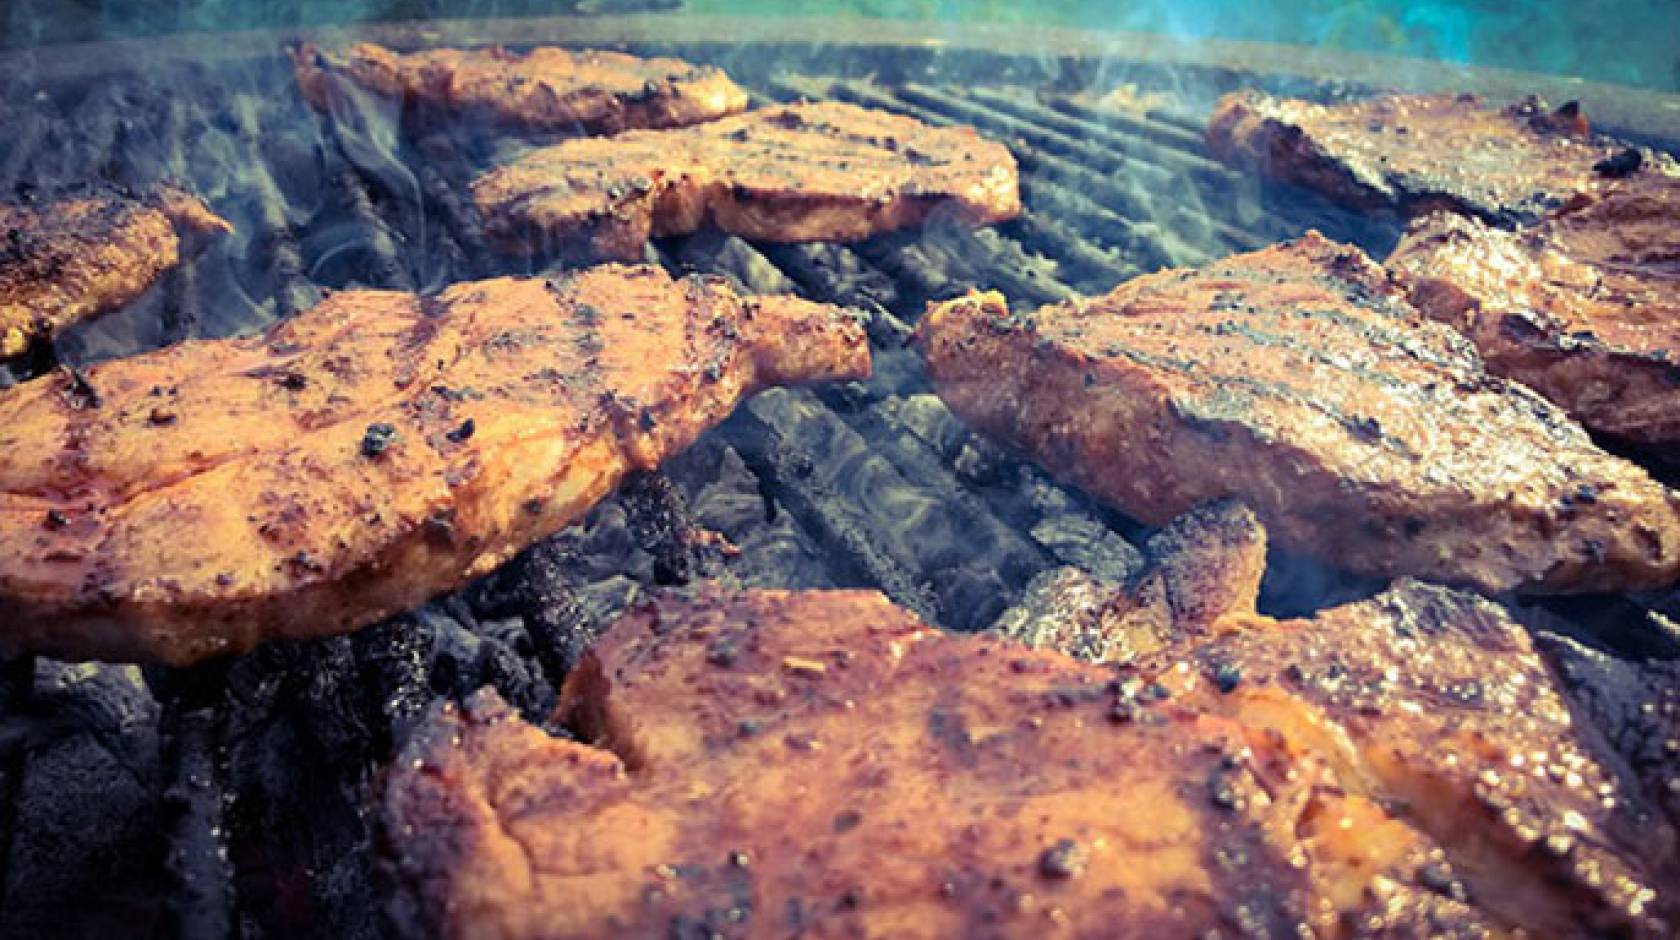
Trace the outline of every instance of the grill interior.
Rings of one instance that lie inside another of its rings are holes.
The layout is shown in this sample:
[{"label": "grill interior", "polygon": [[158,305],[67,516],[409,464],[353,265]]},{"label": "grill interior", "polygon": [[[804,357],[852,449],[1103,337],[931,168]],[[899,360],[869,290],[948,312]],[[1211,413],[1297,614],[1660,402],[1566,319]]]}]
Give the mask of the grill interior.
[{"label": "grill interior", "polygon": [[[1011,146],[1021,164],[1026,215],[991,231],[934,226],[853,245],[758,246],[714,233],[658,242],[649,257],[674,271],[724,274],[754,293],[789,291],[870,311],[877,374],[869,383],[763,394],[661,471],[634,479],[587,518],[478,584],[352,637],[270,646],[231,661],[181,671],[20,659],[0,668],[0,932],[372,937],[390,932],[380,907],[366,792],[395,743],[432,704],[491,684],[530,719],[545,719],[565,671],[605,620],[640,592],[705,577],[747,587],[871,586],[941,627],[973,632],[1003,617],[1035,617],[1034,580],[1069,565],[1118,582],[1138,570],[1143,529],[970,434],[937,400],[905,339],[926,302],[980,287],[1000,289],[1017,306],[1097,293],[1158,266],[1195,264],[1315,229],[1382,255],[1399,235],[1396,219],[1346,213],[1307,192],[1262,184],[1211,161],[1201,148],[1201,120],[1216,94],[1247,84],[1321,100],[1363,91],[1360,85],[1213,67],[901,47],[733,44],[631,43],[628,51],[720,64],[762,101],[828,96],[940,123],[968,123]],[[8,71],[0,187],[19,196],[97,177],[135,185],[171,176],[203,195],[239,232],[173,273],[127,310],[59,337],[57,357],[71,367],[183,340],[252,330],[308,307],[326,291],[360,286],[429,291],[463,279],[552,271],[491,254],[464,190],[471,177],[514,152],[511,143],[440,124],[406,135],[375,102],[321,119],[302,104],[276,38],[261,54],[68,70]],[[1680,595],[1563,600],[1524,608],[1583,705],[1626,753],[1652,744],[1650,728],[1679,709]],[[1274,615],[1304,612],[1374,591],[1379,585],[1278,554],[1270,566],[1261,606]],[[1100,110],[1094,98],[1125,83],[1166,96],[1155,110]],[[0,382],[18,381],[53,365],[39,360],[0,372]]]}]

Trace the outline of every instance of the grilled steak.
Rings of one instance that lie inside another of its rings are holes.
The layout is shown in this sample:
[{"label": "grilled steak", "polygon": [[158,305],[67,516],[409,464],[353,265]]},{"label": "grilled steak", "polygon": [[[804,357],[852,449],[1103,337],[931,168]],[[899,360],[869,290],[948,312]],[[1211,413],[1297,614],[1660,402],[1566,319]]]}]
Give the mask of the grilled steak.
[{"label": "grilled steak", "polygon": [[1478,221],[1440,212],[1416,222],[1385,264],[1410,287],[1412,303],[1429,316],[1456,327],[1474,342],[1490,370],[1530,385],[1592,429],[1645,445],[1680,445],[1680,178],[1643,172],[1515,233],[1488,227]]},{"label": "grilled steak", "polygon": [[1102,609],[1102,628],[1121,639],[1117,648],[1141,651],[1131,663],[1139,683],[1159,682],[1178,705],[1258,725],[1327,756],[1350,791],[1390,810],[1441,844],[1477,906],[1535,936],[1667,935],[1656,909],[1672,915],[1677,898],[1656,892],[1676,884],[1675,834],[1646,796],[1615,778],[1598,759],[1601,741],[1577,728],[1569,706],[1525,630],[1499,607],[1472,595],[1405,579],[1374,598],[1323,611],[1310,620],[1276,620],[1254,613],[1266,535],[1253,514],[1237,504],[1202,508],[1175,522],[1149,545],[1157,561],[1136,590],[1116,593]]},{"label": "grilled steak", "polygon": [[1521,628],[1493,604],[1447,589],[1405,581],[1380,597],[1285,623],[1253,613],[1264,534],[1248,511],[1229,504],[1195,513],[1156,538],[1157,563],[1136,588],[1112,595],[1097,620],[1135,654],[1118,671],[1001,638],[938,634],[870,592],[767,592],[658,601],[631,612],[601,638],[566,682],[559,717],[583,742],[554,739],[517,719],[490,693],[434,715],[391,770],[382,811],[394,869],[415,934],[453,936],[651,936],[706,929],[736,936],[1035,936],[1048,928],[1072,936],[1485,936],[1521,928],[1536,936],[1664,936],[1674,837],[1599,764]]},{"label": "grilled steak", "polygon": [[1359,796],[1344,795],[1329,761],[1244,723],[1149,698],[1134,718],[1118,717],[1114,671],[997,638],[940,634],[872,592],[755,593],[662,600],[635,610],[609,629],[567,681],[560,714],[583,742],[556,739],[517,718],[490,692],[433,716],[390,769],[381,812],[408,928],[417,935],[454,937],[789,936],[952,937],[1298,935],[1297,924],[1332,931],[1344,923],[1417,935],[1476,936],[1490,925],[1462,899],[1412,886],[1436,878],[1449,893],[1456,874],[1432,841]]},{"label": "grilled steak", "polygon": [[1586,120],[1573,102],[1553,112],[1532,98],[1500,110],[1469,95],[1385,96],[1333,105],[1273,97],[1253,90],[1228,94],[1216,104],[1206,137],[1213,154],[1233,165],[1256,167],[1268,175],[1316,190],[1353,207],[1392,207],[1410,215],[1434,208],[1451,208],[1503,224],[1530,221],[1599,185],[1603,177],[1597,168],[1626,148],[1589,137]]},{"label": "grilled steak", "polygon": [[861,376],[869,369],[863,328],[839,309],[786,297],[743,300],[718,280],[672,280],[658,268],[610,266],[556,281],[502,279],[456,285],[435,298],[383,291],[346,291],[258,338],[188,344],[20,386],[0,397],[0,648],[72,657],[189,661],[275,639],[349,631],[483,574],[528,544],[575,521],[631,469],[652,467],[724,417],[741,397],[768,384]]},{"label": "grilled steak", "polygon": [[1466,583],[1491,591],[1565,592],[1652,587],[1680,580],[1680,499],[1631,463],[1604,453],[1564,413],[1524,387],[1488,374],[1467,340],[1412,310],[1383,270],[1357,250],[1311,235],[1194,270],[1166,271],[1135,279],[1103,297],[1013,315],[996,293],[933,305],[918,335],[939,393],[960,417],[1033,455],[1053,470],[1144,521],[1159,525],[1202,501],[1238,496],[1257,510],[1280,544],[1355,571]]},{"label": "grilled steak", "polygon": [[181,262],[184,236],[190,249],[199,243],[199,237],[231,231],[231,227],[194,197],[171,187],[160,187],[142,196],[97,190],[29,203],[0,203],[0,225],[8,239],[0,248],[0,358],[22,354],[30,344],[76,322],[120,307],[140,296],[158,277]]},{"label": "grilled steak", "polygon": [[626,133],[609,139],[577,139],[540,149],[475,181],[473,194],[486,220],[486,231],[504,250],[517,253],[578,252],[599,258],[640,259],[648,237],[689,233],[708,222],[739,236],[768,241],[853,240],[922,222],[938,211],[972,225],[1008,219],[1020,213],[1017,166],[1006,148],[965,128],[932,128],[910,118],[840,103],[824,102],[763,109],[688,129]]},{"label": "grilled steak", "polygon": [[695,66],[677,58],[643,58],[611,51],[571,51],[545,46],[520,54],[497,47],[477,50],[437,49],[402,54],[371,43],[358,43],[341,52],[328,52],[306,42],[293,51],[296,78],[306,99],[319,110],[329,110],[334,80],[342,80],[381,97],[452,116],[477,118],[538,132],[615,133],[626,129],[678,127],[708,121],[746,109],[748,96],[718,68]]}]

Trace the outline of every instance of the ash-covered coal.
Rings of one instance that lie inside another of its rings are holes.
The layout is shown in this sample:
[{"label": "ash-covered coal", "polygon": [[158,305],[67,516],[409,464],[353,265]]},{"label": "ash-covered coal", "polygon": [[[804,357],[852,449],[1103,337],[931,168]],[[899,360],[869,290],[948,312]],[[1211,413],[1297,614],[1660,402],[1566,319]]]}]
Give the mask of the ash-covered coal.
[{"label": "ash-covered coal", "polygon": [[[165,883],[158,862],[165,850],[160,801],[163,785],[158,732],[159,709],[137,668],[96,664],[66,664],[43,659],[34,665],[30,691],[16,700],[0,721],[0,753],[11,801],[4,809],[7,831],[0,937],[51,936],[69,927],[82,935],[144,933],[163,925]],[[74,921],[66,923],[67,911],[75,911]]]}]

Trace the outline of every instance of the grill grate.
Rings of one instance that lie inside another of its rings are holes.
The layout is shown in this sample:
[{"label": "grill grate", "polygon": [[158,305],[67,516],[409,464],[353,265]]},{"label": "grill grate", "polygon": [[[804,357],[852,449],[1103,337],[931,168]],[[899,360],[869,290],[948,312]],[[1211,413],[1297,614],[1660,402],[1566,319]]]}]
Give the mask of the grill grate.
[{"label": "grill grate", "polygon": [[[1394,219],[1349,215],[1302,191],[1262,186],[1207,159],[1196,114],[1215,90],[1259,77],[1146,70],[1129,75],[1166,91],[1190,89],[1183,113],[1099,112],[1068,93],[1068,65],[1006,58],[1001,69],[896,50],[863,61],[802,47],[762,56],[745,47],[720,58],[765,101],[828,96],[909,114],[936,124],[970,123],[1011,145],[1022,165],[1027,215],[992,231],[933,228],[852,245],[757,246],[711,232],[658,244],[649,255],[673,270],[722,274],[757,292],[787,291],[870,310],[878,374],[866,384],[764,393],[660,472],[632,480],[581,524],[541,544],[481,583],[352,637],[269,647],[234,661],[177,673],[17,660],[0,673],[0,859],[5,860],[0,933],[117,925],[130,934],[149,927],[188,936],[381,935],[366,795],[378,765],[431,703],[491,684],[532,719],[545,718],[564,673],[609,615],[640,591],[701,576],[762,587],[869,586],[951,630],[985,629],[1045,574],[1070,565],[1115,582],[1138,570],[1140,528],[970,434],[933,396],[905,338],[926,302],[977,287],[999,288],[1018,306],[1098,292],[1158,266],[1194,264],[1315,228],[1382,253],[1397,235]],[[189,181],[240,233],[176,272],[127,311],[62,336],[58,355],[77,364],[162,344],[252,329],[307,308],[326,290],[355,286],[430,290],[455,281],[538,269],[491,253],[463,191],[476,172],[506,155],[495,141],[439,127],[403,138],[374,104],[322,120],[303,108],[278,50],[272,57],[213,66],[187,65],[35,87],[14,74],[5,95],[10,141],[0,143],[0,187],[22,193],[96,175],[134,184],[169,175]],[[1653,608],[1674,612],[1680,601],[1657,598],[1545,612],[1549,629],[1572,634],[1571,655],[1677,656],[1680,636]],[[1375,589],[1296,558],[1274,559],[1262,601],[1274,613],[1298,612]],[[739,553],[691,537],[702,529],[724,533]],[[94,773],[92,786],[54,788],[79,772]],[[644,48],[707,60],[707,50]]]}]

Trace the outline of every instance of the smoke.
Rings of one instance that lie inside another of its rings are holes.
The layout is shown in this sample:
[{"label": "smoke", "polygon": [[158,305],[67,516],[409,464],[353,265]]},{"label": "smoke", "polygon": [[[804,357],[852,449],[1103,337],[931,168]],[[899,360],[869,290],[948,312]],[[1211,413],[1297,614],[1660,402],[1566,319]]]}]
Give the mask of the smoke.
[{"label": "smoke", "polygon": [[358,23],[447,18],[478,18],[638,12],[676,8],[680,0],[256,0],[177,0],[171,3],[154,0],[106,0],[90,4],[64,0],[11,0],[10,4],[0,3],[0,46],[25,46],[183,32],[214,32],[266,28],[293,28],[349,25]]}]

